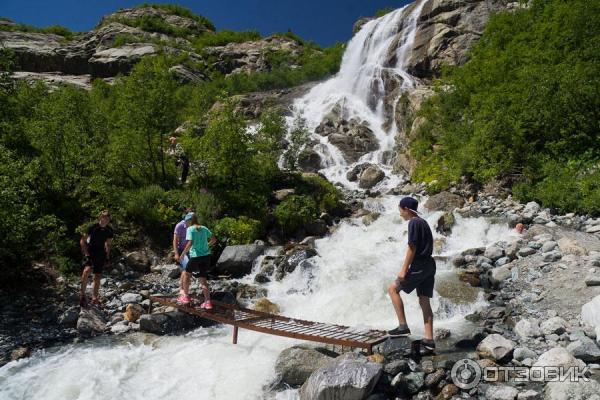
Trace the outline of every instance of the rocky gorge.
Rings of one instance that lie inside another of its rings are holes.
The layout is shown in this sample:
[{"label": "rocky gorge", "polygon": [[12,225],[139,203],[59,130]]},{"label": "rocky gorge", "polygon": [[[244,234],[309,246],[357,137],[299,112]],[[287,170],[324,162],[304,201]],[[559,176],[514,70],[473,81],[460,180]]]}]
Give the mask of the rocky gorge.
[{"label": "rocky gorge", "polygon": [[[387,340],[369,357],[357,351],[299,343],[242,332],[241,344],[230,346],[229,329],[155,303],[150,311],[150,294],[177,294],[179,270],[168,254],[139,249],[116,259],[100,285],[105,307],[76,308],[77,281],[41,274],[49,289],[16,300],[2,299],[0,382],[10,397],[24,397],[21,387],[37,374],[44,378],[30,390],[40,393],[54,376],[42,373],[49,364],[65,375],[77,362],[92,366],[106,382],[116,375],[136,390],[109,383],[99,386],[109,396],[151,396],[142,383],[162,379],[159,391],[165,397],[174,396],[179,380],[164,371],[181,370],[181,375],[195,380],[190,389],[204,398],[397,399],[598,399],[600,360],[600,219],[584,215],[556,214],[534,202],[518,203],[503,187],[478,187],[465,181],[435,195],[426,184],[409,181],[414,161],[407,152],[406,141],[422,121],[415,116],[421,102],[432,94],[430,83],[444,65],[461,65],[493,12],[522,7],[505,1],[420,1],[378,19],[362,21],[356,29],[358,54],[376,62],[372,71],[351,67],[351,44],[340,74],[328,81],[289,91],[244,95],[237,111],[255,119],[270,101],[291,104],[290,117],[307,117],[310,139],[297,160],[301,169],[320,173],[343,189],[350,215],[339,219],[323,214],[293,242],[259,241],[252,244],[226,247],[215,263],[210,283],[216,298],[265,311],[326,322],[386,328],[395,321],[384,288],[396,271],[407,229],[396,214],[397,199],[408,194],[422,201],[424,214],[435,233],[435,255],[439,268],[435,299],[437,355],[420,357],[405,339]],[[94,77],[109,79],[128,70],[142,57],[151,56],[158,46],[177,54],[188,43],[123,24],[141,12],[153,14],[193,33],[212,29],[196,21],[169,17],[155,10],[122,11],[104,19],[95,30],[70,43],[46,34],[0,33],[26,67],[18,78],[72,83]],[[294,54],[300,45],[292,39],[278,37],[211,47],[206,53],[187,55],[195,63],[210,63],[223,74],[250,73],[271,68],[264,50],[276,47]],[[578,367],[587,379],[576,382],[519,381],[514,371],[531,371],[544,367]],[[471,388],[461,387],[452,368],[468,359],[478,367],[511,371],[495,380],[485,380]],[[207,79],[187,63],[178,68],[183,80]],[[421,325],[419,305],[409,298],[409,324]],[[112,47],[116,34],[128,34],[127,43]],[[272,194],[276,199],[291,195],[295,189],[289,187]],[[188,366],[209,371],[205,376],[188,375]],[[352,76],[353,91],[347,91],[344,73]],[[527,228],[522,235],[511,231],[520,222]],[[60,398],[65,394],[56,390],[47,398]],[[118,372],[104,365],[124,364]],[[83,384],[72,390],[85,391]]]}]

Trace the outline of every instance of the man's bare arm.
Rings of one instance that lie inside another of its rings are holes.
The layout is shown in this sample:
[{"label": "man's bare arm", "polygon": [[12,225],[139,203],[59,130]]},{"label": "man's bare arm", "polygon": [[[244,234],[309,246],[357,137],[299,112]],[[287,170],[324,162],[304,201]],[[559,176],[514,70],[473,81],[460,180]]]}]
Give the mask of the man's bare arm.
[{"label": "man's bare arm", "polygon": [[416,246],[413,244],[409,244],[408,247],[405,258],[405,260],[400,271],[397,277],[401,279],[399,280],[404,280],[408,271],[408,269],[412,262],[414,258],[416,251]]}]

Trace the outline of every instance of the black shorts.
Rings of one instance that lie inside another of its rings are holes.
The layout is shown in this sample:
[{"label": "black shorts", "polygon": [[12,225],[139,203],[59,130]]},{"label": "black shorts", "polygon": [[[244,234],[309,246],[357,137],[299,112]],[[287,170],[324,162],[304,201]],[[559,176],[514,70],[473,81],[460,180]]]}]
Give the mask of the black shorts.
[{"label": "black shorts", "polygon": [[94,274],[103,274],[103,268],[106,262],[106,256],[104,252],[99,253],[90,253],[90,257],[84,256],[82,264],[82,270],[87,266],[91,266]]},{"label": "black shorts", "polygon": [[185,271],[192,274],[195,278],[206,278],[209,271],[211,267],[211,255],[190,258]]},{"label": "black shorts", "polygon": [[435,280],[436,266],[435,260],[432,258],[427,258],[425,259],[413,260],[413,262],[410,266],[404,281],[396,279],[395,283],[397,292],[403,291],[410,294],[416,287],[418,296],[425,296],[431,298],[433,297],[433,293]]}]

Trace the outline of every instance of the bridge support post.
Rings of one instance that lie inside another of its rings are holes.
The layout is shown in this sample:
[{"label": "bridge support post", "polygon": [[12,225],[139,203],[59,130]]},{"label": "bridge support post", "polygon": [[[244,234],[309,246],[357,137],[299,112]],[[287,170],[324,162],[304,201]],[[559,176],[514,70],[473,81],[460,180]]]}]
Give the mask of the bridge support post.
[{"label": "bridge support post", "polygon": [[236,325],[234,325],[233,330],[233,344],[237,344],[238,336],[238,326]]}]

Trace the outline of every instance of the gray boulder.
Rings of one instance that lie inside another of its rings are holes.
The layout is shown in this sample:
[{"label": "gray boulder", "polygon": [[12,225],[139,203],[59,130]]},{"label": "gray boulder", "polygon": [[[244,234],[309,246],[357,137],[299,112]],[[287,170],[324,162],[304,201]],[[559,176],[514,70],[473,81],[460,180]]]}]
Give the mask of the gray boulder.
[{"label": "gray boulder", "polygon": [[306,381],[313,372],[334,360],[334,358],[324,354],[312,348],[299,346],[295,346],[284,350],[279,355],[275,365],[275,371],[281,382],[294,387],[299,387]]},{"label": "gray boulder", "polygon": [[515,343],[513,341],[509,340],[498,334],[491,334],[484,339],[477,347],[477,350],[482,357],[486,357],[491,358],[497,361],[503,360],[511,356],[513,351],[515,347]]},{"label": "gray boulder", "polygon": [[556,334],[560,335],[565,332],[568,325],[566,321],[563,318],[556,316],[542,322],[540,326],[543,334],[548,335],[552,334]]},{"label": "gray boulder", "polygon": [[523,319],[515,324],[514,330],[520,337],[524,339],[534,337],[541,336],[541,332],[538,321],[534,319]]},{"label": "gray boulder", "polygon": [[465,202],[463,198],[459,195],[444,191],[434,195],[430,197],[424,205],[428,210],[433,211],[439,211],[452,212],[456,208],[461,208]]},{"label": "gray boulder", "polygon": [[385,178],[385,173],[378,167],[374,165],[371,165],[364,170],[360,175],[359,182],[359,187],[365,189],[370,189],[378,183]]},{"label": "gray boulder", "polygon": [[132,303],[140,303],[143,299],[142,295],[137,293],[126,293],[121,296],[121,302],[125,304]]},{"label": "gray boulder", "polygon": [[300,400],[332,400],[336,399],[353,400],[363,400],[371,393],[382,373],[382,365],[378,363],[369,362],[367,358],[353,353],[346,353],[336,359],[326,366],[315,371],[308,379],[300,389]]},{"label": "gray boulder", "polygon": [[486,257],[494,262],[504,256],[504,250],[501,248],[497,246],[489,246],[484,253],[484,257]]},{"label": "gray boulder", "polygon": [[594,340],[589,338],[583,334],[579,334],[576,341],[571,343],[567,346],[567,350],[571,352],[573,355],[575,357],[582,360],[587,363],[595,363],[600,362],[600,349]]},{"label": "gray boulder", "polygon": [[61,326],[73,328],[77,326],[77,322],[79,318],[80,312],[79,307],[70,307],[69,309],[65,310],[63,314],[59,316],[58,321]]},{"label": "gray boulder", "polygon": [[254,260],[264,252],[266,246],[252,244],[250,245],[243,245],[227,246],[222,253],[216,265],[216,272],[223,274],[229,273],[236,277],[240,277],[250,273]]},{"label": "gray boulder", "polygon": [[562,347],[554,347],[541,355],[538,359],[533,365],[533,367],[564,367],[566,368],[580,365],[574,357],[569,351]]},{"label": "gray boulder", "polygon": [[87,308],[82,308],[79,314],[76,327],[80,334],[85,335],[92,335],[104,332],[106,328],[106,321],[104,316],[101,311],[94,307],[89,307]]}]

